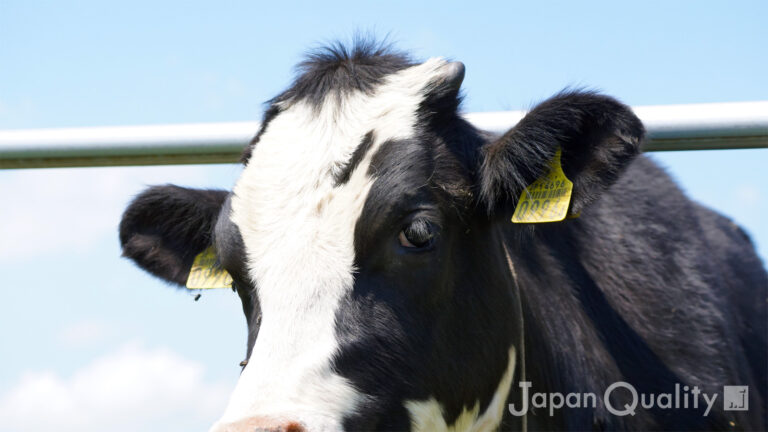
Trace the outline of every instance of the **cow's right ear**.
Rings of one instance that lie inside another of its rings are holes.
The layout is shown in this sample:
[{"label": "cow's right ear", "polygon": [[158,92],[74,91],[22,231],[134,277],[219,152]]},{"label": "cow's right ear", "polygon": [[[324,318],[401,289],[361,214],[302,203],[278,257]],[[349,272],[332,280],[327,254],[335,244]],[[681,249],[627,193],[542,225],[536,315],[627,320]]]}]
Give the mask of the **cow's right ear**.
[{"label": "cow's right ear", "polygon": [[188,189],[172,185],[150,187],[133,200],[123,214],[119,229],[120,240],[124,256],[129,258],[153,275],[181,286],[185,286],[194,257],[212,244],[213,229],[223,204],[230,192],[219,190]]}]

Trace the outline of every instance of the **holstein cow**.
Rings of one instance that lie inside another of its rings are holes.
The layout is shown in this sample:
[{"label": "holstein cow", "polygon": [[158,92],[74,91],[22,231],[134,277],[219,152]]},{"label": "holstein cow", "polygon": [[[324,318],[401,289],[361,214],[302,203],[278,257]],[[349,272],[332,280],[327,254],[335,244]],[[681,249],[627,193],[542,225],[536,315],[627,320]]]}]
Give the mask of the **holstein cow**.
[{"label": "holstein cow", "polygon": [[[231,275],[248,323],[247,361],[226,410],[212,431],[416,430],[421,431],[680,429],[763,429],[766,425],[768,276],[747,235],[730,220],[686,198],[662,169],[640,153],[645,129],[631,109],[609,97],[587,91],[565,90],[533,108],[515,127],[498,137],[476,129],[458,114],[464,65],[435,58],[417,64],[402,54],[367,43],[348,49],[337,46],[309,55],[292,86],[271,101],[257,135],[243,153],[244,170],[232,191],[189,189],[171,185],[150,187],[129,204],[119,228],[124,254],[153,275],[184,286],[195,256],[214,245],[220,265]],[[573,188],[553,195],[563,220],[546,223],[512,223],[511,217],[523,200],[533,213],[533,186],[564,188],[563,174]],[[558,171],[556,185],[541,181]]]}]

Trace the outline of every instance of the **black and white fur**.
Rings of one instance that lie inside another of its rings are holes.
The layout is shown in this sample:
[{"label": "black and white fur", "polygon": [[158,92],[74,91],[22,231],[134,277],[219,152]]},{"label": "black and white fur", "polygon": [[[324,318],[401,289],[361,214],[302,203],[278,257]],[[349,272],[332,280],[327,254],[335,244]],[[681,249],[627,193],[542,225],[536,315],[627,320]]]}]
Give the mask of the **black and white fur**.
[{"label": "black and white fur", "polygon": [[[458,113],[463,65],[434,58],[421,63],[379,45],[363,43],[349,50],[339,46],[310,55],[293,86],[270,102],[260,131],[244,153],[244,170],[232,193],[159,186],[140,194],[126,210],[119,232],[124,253],[146,270],[169,281],[183,285],[194,255],[214,243],[223,266],[232,274],[249,325],[248,362],[216,430],[249,418],[279,419],[309,430],[415,430],[478,431],[521,428],[520,419],[507,414],[507,403],[517,401],[523,346],[528,379],[539,392],[601,392],[614,381],[629,381],[645,392],[670,391],[678,382],[713,392],[725,385],[750,385],[750,411],[714,413],[643,411],[632,417],[614,417],[603,409],[566,409],[553,416],[535,411],[528,416],[528,429],[725,429],[759,429],[766,426],[766,352],[768,277],[745,233],[727,219],[688,200],[661,169],[639,152],[645,130],[630,108],[594,92],[565,91],[540,104],[504,136],[493,137],[472,127]],[[516,225],[508,221],[523,188],[544,173],[558,148],[562,149],[562,169],[575,186],[570,212],[581,217],[550,224]],[[416,225],[435,235],[427,247],[404,246],[401,235]]]}]

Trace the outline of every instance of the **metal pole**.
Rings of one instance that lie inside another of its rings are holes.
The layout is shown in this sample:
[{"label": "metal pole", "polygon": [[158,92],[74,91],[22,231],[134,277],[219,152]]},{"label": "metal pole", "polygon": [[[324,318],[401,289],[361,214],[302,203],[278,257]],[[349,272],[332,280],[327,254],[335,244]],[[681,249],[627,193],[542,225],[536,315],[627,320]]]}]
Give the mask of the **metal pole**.
[{"label": "metal pole", "polygon": [[[13,130],[0,131],[0,168],[35,168],[224,163],[237,163],[241,151],[258,129],[258,122],[221,123],[49,129]],[[657,106],[641,106],[632,108],[649,130],[645,151],[699,150],[759,148],[768,148],[768,101],[752,102]],[[517,123],[525,113],[521,111],[467,113],[466,118],[479,128],[501,134]]]}]

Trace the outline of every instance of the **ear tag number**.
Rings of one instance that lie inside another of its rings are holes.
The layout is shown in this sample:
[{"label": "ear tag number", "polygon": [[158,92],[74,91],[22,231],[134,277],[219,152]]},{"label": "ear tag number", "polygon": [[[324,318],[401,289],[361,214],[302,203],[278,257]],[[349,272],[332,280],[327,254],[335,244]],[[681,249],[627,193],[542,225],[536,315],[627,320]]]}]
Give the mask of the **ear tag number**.
[{"label": "ear tag number", "polygon": [[229,273],[218,265],[215,249],[211,246],[196,256],[193,262],[186,285],[187,289],[202,289],[231,288],[233,281]]},{"label": "ear tag number", "polygon": [[572,194],[573,184],[565,175],[561,166],[561,149],[558,149],[553,159],[550,163],[550,168],[548,173],[541,177],[525,188],[521,195],[511,220],[514,223],[535,223],[558,222],[566,218]]}]

